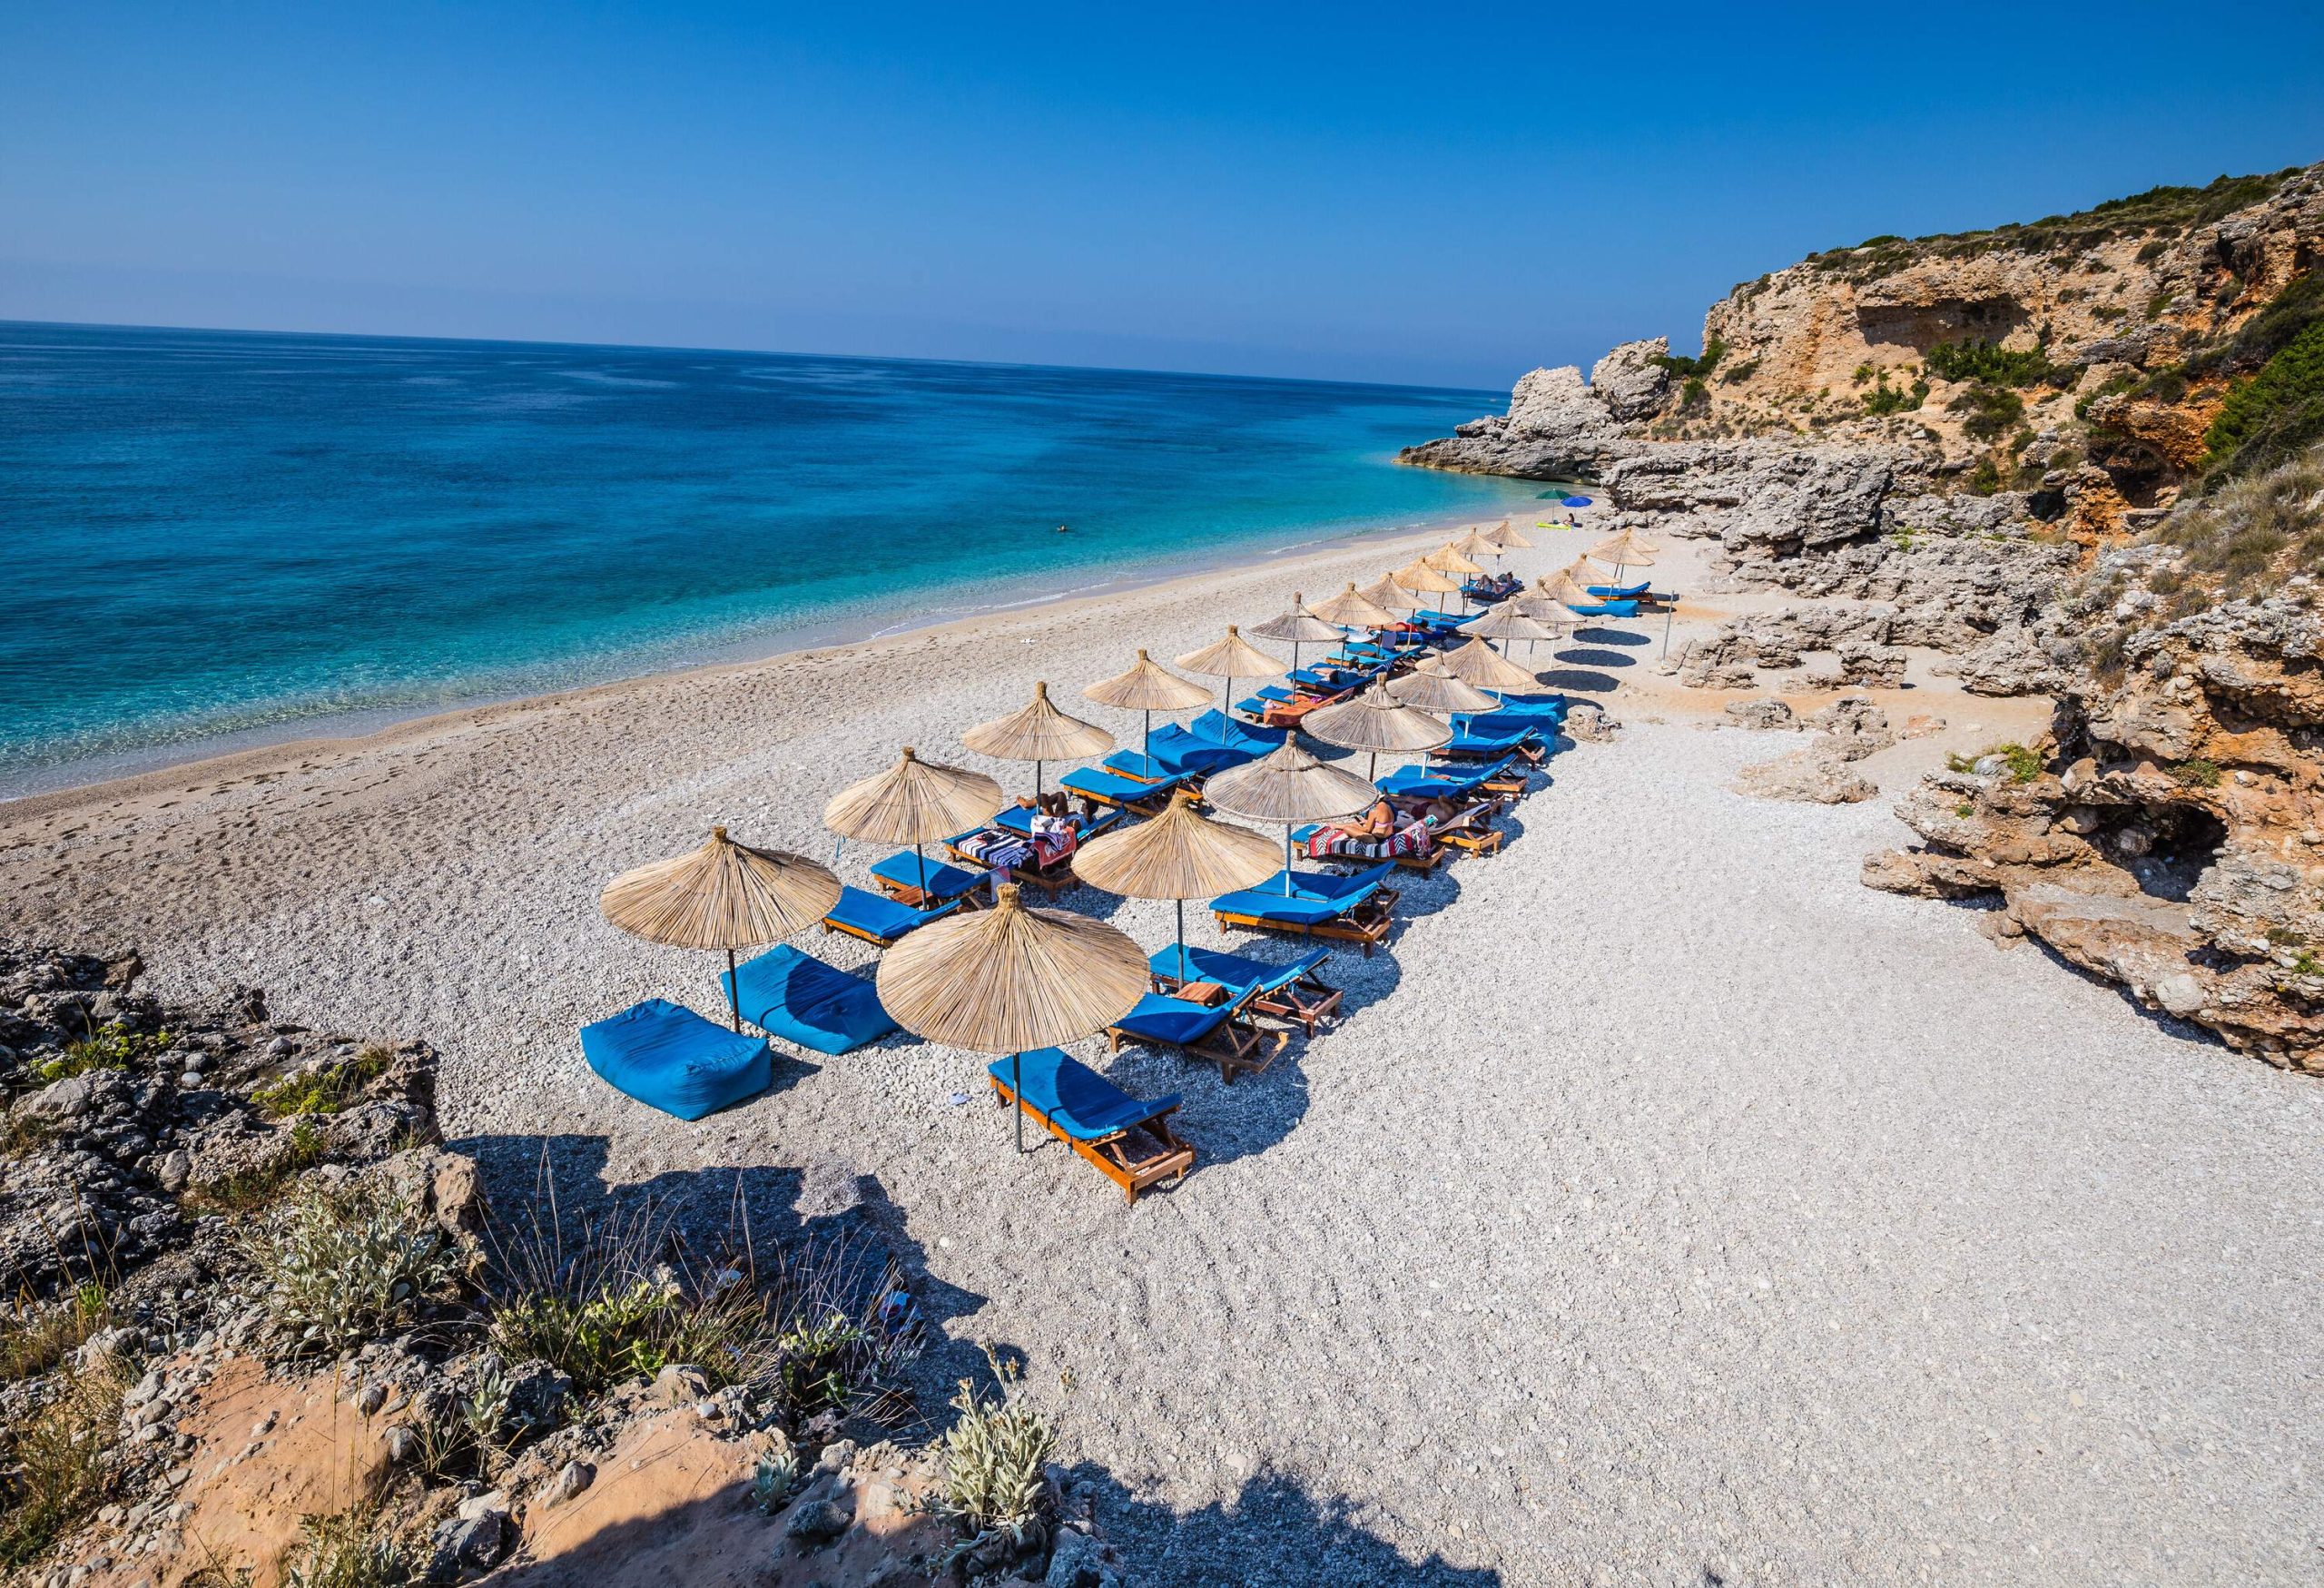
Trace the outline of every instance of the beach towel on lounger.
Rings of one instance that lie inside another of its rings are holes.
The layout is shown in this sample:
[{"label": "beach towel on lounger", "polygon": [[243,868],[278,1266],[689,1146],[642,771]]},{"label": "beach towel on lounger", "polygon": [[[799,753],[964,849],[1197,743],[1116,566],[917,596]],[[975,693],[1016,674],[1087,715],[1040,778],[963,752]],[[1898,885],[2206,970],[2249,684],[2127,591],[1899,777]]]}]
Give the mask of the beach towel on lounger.
[{"label": "beach towel on lounger", "polygon": [[719,974],[721,991],[735,997],[744,1020],[783,1041],[831,1055],[842,1054],[897,1031],[896,1022],[887,1015],[872,981],[787,945],[779,945],[743,964],[734,975]]},{"label": "beach towel on lounger", "polygon": [[580,1029],[583,1054],[593,1070],[618,1091],[682,1119],[692,1120],[765,1090],[771,1080],[769,1051],[764,1040],[734,1032],[682,1006],[655,998]]}]

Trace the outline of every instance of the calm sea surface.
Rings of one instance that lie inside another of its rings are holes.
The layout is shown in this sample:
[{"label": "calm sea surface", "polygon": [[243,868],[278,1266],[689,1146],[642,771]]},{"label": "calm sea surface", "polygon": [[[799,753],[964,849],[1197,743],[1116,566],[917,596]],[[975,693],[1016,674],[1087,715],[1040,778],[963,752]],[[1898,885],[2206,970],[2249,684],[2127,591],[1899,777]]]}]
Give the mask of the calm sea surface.
[{"label": "calm sea surface", "polygon": [[1503,403],[1500,393],[1040,368],[676,350],[0,324],[0,532],[8,579],[0,627],[0,796],[259,737],[292,735],[900,625],[1347,534],[1527,509],[1541,488],[1394,467],[1393,450]]}]

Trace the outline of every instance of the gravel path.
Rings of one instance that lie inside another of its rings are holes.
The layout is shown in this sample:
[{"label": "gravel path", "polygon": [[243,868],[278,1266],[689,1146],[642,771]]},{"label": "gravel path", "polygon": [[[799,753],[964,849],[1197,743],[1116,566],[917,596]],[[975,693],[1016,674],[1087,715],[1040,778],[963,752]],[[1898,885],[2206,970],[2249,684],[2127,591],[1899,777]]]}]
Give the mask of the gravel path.
[{"label": "gravel path", "polygon": [[[1182,1091],[1197,1172],[1136,1207],[1059,1149],[1013,1159],[1004,1119],[980,1097],[980,1061],[906,1042],[788,1070],[775,1092],[694,1126],[628,1104],[586,1074],[570,1034],[577,1022],[655,992],[712,1008],[709,959],[643,948],[596,920],[602,880],[724,819],[744,837],[829,858],[822,801],[908,744],[956,756],[958,728],[1019,704],[1037,676],[1068,699],[1143,642],[1166,656],[1275,608],[1295,576],[1275,568],[761,666],[667,678],[142,781],[127,789],[0,809],[0,878],[10,934],[137,942],[170,987],[255,981],[293,1018],[430,1038],[445,1050],[447,1128],[511,1163],[549,1140],[624,1184],[735,1166],[787,1165],[798,1217],[851,1201],[872,1176],[931,1278],[931,1312],[950,1333],[1023,1351],[1038,1383],[1068,1372],[1071,1453],[1118,1485],[1108,1520],[1165,1583],[2295,1583],[2318,1578],[2324,1406],[2309,1338],[2324,1259],[2324,1089],[2166,1029],[2029,949],[1995,950],[1966,912],[1866,891],[1857,860],[1905,834],[1884,808],[1770,805],[1729,792],[1736,768],[1790,745],[1620,705],[1622,739],[1560,754],[1505,853],[1411,883],[1391,952],[1334,961],[1353,1014],[1232,1090],[1179,1060],[1133,1050],[1109,1068],[1134,1092]],[[1167,938],[1170,907],[1068,895],[1152,944]],[[1312,594],[1378,573],[1380,552],[1312,557],[1295,577]],[[833,937],[812,946],[847,964],[870,952]]]}]

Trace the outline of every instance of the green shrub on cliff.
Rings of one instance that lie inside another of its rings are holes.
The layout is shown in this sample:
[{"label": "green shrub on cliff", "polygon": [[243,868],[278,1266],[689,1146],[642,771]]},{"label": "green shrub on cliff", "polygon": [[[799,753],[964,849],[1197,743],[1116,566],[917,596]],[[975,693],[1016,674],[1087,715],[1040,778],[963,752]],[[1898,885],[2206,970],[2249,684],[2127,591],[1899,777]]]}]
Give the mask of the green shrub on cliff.
[{"label": "green shrub on cliff", "polygon": [[2324,437],[2324,320],[2311,324],[2267,360],[2252,378],[2235,383],[2207,433],[2207,468],[2216,472],[2248,473],[2286,460],[2309,443]]},{"label": "green shrub on cliff", "polygon": [[2051,362],[2044,349],[2006,350],[1993,342],[1974,339],[1959,342],[1939,341],[1927,350],[1925,360],[1928,373],[1950,381],[1971,380],[2004,387],[2026,387],[2046,382],[2054,383],[2070,372]]},{"label": "green shrub on cliff", "polygon": [[1948,411],[1964,414],[1963,433],[1974,439],[1994,440],[2007,432],[2023,419],[2025,405],[2014,390],[1980,381],[1955,397],[1946,404]]},{"label": "green shrub on cliff", "polygon": [[1692,358],[1667,354],[1651,356],[1648,361],[1662,368],[1683,380],[1699,381],[1711,373],[1728,350],[1728,345],[1715,335],[1707,340],[1701,355]]}]

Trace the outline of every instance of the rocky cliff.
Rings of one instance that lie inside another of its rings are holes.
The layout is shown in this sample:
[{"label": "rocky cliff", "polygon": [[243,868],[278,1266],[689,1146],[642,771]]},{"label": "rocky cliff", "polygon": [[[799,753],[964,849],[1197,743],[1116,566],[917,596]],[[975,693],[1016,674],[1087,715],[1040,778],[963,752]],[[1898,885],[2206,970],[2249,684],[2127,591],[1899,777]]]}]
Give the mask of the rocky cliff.
[{"label": "rocky cliff", "polygon": [[2324,1070],[2324,702],[2314,577],[2324,558],[2324,164],[2149,193],[2029,224],[1833,250],[1739,286],[1706,314],[1701,353],[1673,357],[1665,340],[1624,343],[1592,367],[1533,370],[1508,408],[1403,454],[1414,465],[1600,482],[1625,522],[1717,542],[1716,573],[1733,587],[1786,587],[1801,601],[1730,622],[1666,664],[1686,684],[1736,690],[1796,677],[1811,653],[1837,659],[1821,676],[1860,686],[1900,684],[1911,648],[1933,648],[1970,692],[2051,696],[2056,722],[2042,744],[2004,746],[1934,776],[1899,809],[1924,844],[1867,861],[1866,882],[1905,893],[1992,902],[1998,942],[2033,937],[2157,1009],[2281,1064]]}]

